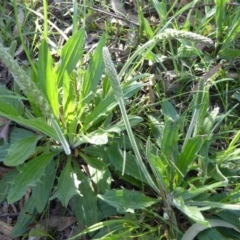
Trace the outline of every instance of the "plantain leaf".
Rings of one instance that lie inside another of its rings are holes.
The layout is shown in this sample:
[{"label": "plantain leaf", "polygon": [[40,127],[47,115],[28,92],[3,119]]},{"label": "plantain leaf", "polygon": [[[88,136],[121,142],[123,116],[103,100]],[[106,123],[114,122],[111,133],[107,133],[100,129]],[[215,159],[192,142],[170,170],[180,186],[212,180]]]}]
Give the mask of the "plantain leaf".
[{"label": "plantain leaf", "polygon": [[75,117],[76,113],[75,114],[76,109],[76,105],[75,102],[77,98],[76,94],[73,87],[74,82],[73,81],[70,77],[67,71],[64,72],[63,81],[63,106],[64,118],[67,124],[73,121]]},{"label": "plantain leaf", "polygon": [[[19,140],[13,144],[12,144],[8,150],[8,153],[5,159],[4,160],[4,164],[8,166],[17,166],[21,164],[26,160],[33,154],[34,154],[37,142],[43,137],[41,136],[29,136],[31,137],[26,137]],[[24,148],[24,152],[23,150]]]},{"label": "plantain leaf", "polygon": [[47,153],[41,155],[34,158],[30,161],[26,163],[23,167],[19,167],[18,169],[20,172],[16,178],[14,180],[11,188],[8,195],[7,199],[9,203],[12,203],[18,201],[25,193],[28,188],[35,185],[37,181],[39,181],[41,177],[44,173],[46,167],[52,159],[56,154],[57,153]]},{"label": "plantain leaf", "polygon": [[48,201],[53,185],[55,177],[55,167],[54,162],[52,159],[47,166],[45,170],[45,173],[41,178],[36,184],[36,186],[32,187],[32,201],[33,201],[36,208],[39,213],[42,213]]},{"label": "plantain leaf", "polygon": [[179,182],[182,178],[182,176],[185,176],[188,170],[188,168],[196,158],[197,154],[201,147],[203,143],[203,137],[201,136],[195,136],[195,137],[188,139],[182,150],[182,151],[179,156],[176,164],[177,166],[177,167],[182,174],[182,175],[178,174],[179,178],[178,179]]},{"label": "plantain leaf", "polygon": [[132,191],[125,189],[121,189],[123,190],[110,190],[106,191],[106,193],[102,195],[98,195],[98,198],[106,202],[110,205],[116,207],[118,212],[120,213],[124,213],[129,212],[134,213],[135,208],[136,209],[144,209],[158,202],[160,200],[148,197],[143,194],[138,192]]},{"label": "plantain leaf", "polygon": [[36,216],[36,209],[34,204],[34,200],[33,202],[31,196],[26,203],[25,203],[23,208],[20,213],[17,219],[17,223],[15,224],[11,234],[11,237],[16,238],[22,235],[28,231],[28,225],[35,220],[32,216]]},{"label": "plantain leaf", "polygon": [[8,143],[7,143],[2,140],[0,140],[0,162],[3,162],[6,157],[8,153],[8,150],[11,146],[13,144],[21,139],[27,137],[32,136],[35,134],[31,131],[27,130],[23,128],[20,128],[15,126],[11,126],[9,132],[8,139]]},{"label": "plantain leaf", "polygon": [[[107,116],[105,115],[112,111],[113,108],[118,104],[111,90],[106,97],[101,101],[87,117],[84,122],[83,128],[83,132],[87,131],[90,127],[97,124],[101,119],[101,118]],[[144,84],[138,83],[134,83],[130,85],[123,85],[123,89],[124,97],[127,98],[128,98],[134,95],[143,85]]]},{"label": "plantain leaf", "polygon": [[58,82],[61,85],[62,78],[65,70],[67,71],[69,75],[70,75],[76,66],[77,63],[81,58],[83,51],[85,31],[84,29],[80,29],[80,30],[73,34],[68,40],[64,46],[62,50],[60,61],[60,64],[56,70]]},{"label": "plantain leaf", "polygon": [[[141,170],[137,164],[134,158],[134,156],[127,152],[126,155],[126,157],[127,161],[126,161],[124,177],[128,175],[129,176],[136,179],[141,182],[148,183],[148,182]],[[124,158],[123,153],[116,142],[112,142],[108,148],[107,151],[109,159],[110,162],[117,172],[118,171],[122,171],[123,167],[123,162]]]},{"label": "plantain leaf", "polygon": [[162,111],[164,115],[165,116],[170,120],[173,122],[176,122],[180,120],[180,118],[178,114],[170,102],[166,100],[165,99],[162,103]]},{"label": "plantain leaf", "polygon": [[39,50],[39,54],[37,63],[38,85],[41,90],[44,94],[48,100],[56,117],[58,118],[59,112],[58,91],[56,91],[57,89],[57,78],[56,74],[53,70],[52,65],[52,57],[47,44],[46,40],[43,40]]},{"label": "plantain leaf", "polygon": [[67,163],[63,170],[62,171],[58,181],[57,189],[55,193],[50,199],[58,198],[62,204],[63,206],[67,207],[68,204],[70,199],[75,195],[80,194],[80,193],[78,189],[80,182],[77,177],[76,173],[73,170],[71,164],[71,158],[68,158]]},{"label": "plantain leaf", "polygon": [[2,203],[7,197],[9,190],[11,187],[13,181],[16,177],[18,174],[19,173],[16,168],[12,170],[4,175],[4,176],[0,181],[0,202]]},{"label": "plantain leaf", "polygon": [[[105,33],[101,38],[93,55],[90,60],[88,67],[83,80],[80,97],[81,97],[80,102],[81,100],[81,106],[78,107],[80,107],[86,105],[91,99],[91,97],[86,97],[92,92],[96,92],[97,87],[102,76],[102,74],[104,70],[104,65],[102,55],[102,48],[105,46],[106,42],[106,38]],[[93,94],[92,97],[94,96]]]},{"label": "plantain leaf", "polygon": [[98,210],[97,201],[98,200],[94,191],[93,190],[92,185],[90,180],[80,169],[78,165],[74,162],[74,170],[76,173],[78,180],[82,182],[79,186],[80,194],[73,196],[72,201],[72,208],[73,212],[76,216],[79,222],[80,223],[86,226],[90,226],[96,223],[100,220],[98,216],[102,216],[102,213]]},{"label": "plantain leaf", "polygon": [[0,100],[0,115],[21,125],[36,131],[39,132],[40,132],[56,140],[59,140],[57,135],[52,127],[47,124],[43,118],[37,118],[27,119],[21,116],[23,114],[15,109],[9,104],[7,104],[3,101]]},{"label": "plantain leaf", "polygon": [[204,210],[206,209],[201,209],[197,207],[193,206],[187,206],[181,197],[178,197],[173,199],[173,205],[179,209],[180,211],[193,220],[198,223],[208,227],[209,225],[208,221],[204,218],[200,210]]},{"label": "plantain leaf", "polygon": [[[211,228],[216,227],[224,227],[233,229],[238,232],[240,233],[240,230],[233,225],[229,223],[226,221],[215,219],[208,219],[209,224],[208,226],[204,226],[198,223],[193,224],[183,235],[181,240],[191,240],[195,239],[195,238],[198,234],[198,233],[211,227]],[[210,238],[212,239],[216,239],[215,236],[214,238]]]}]

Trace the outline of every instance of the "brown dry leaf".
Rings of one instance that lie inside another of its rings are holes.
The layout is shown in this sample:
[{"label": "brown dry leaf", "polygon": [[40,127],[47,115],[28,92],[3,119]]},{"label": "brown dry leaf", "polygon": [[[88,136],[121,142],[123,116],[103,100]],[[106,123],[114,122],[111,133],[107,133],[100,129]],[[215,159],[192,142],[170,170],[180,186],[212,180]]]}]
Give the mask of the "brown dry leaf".
[{"label": "brown dry leaf", "polygon": [[204,81],[206,81],[216,73],[223,65],[223,63],[220,63],[210,69],[207,73],[205,73],[203,77],[204,79]]},{"label": "brown dry leaf", "polygon": [[0,239],[3,240],[14,240],[10,237],[5,235],[1,235],[0,233]]},{"label": "brown dry leaf", "polygon": [[2,139],[5,141],[3,142],[8,142],[9,131],[10,121],[8,121],[0,130],[0,139]]},{"label": "brown dry leaf", "polygon": [[[123,5],[121,0],[111,0],[111,5],[115,13],[120,15],[131,21],[135,24],[138,25],[138,18],[137,14],[134,14],[129,11],[126,10]],[[126,25],[120,21],[118,22],[122,25]]]},{"label": "brown dry leaf", "polygon": [[[49,218],[38,221],[38,224],[42,226],[53,228],[57,228],[59,230],[57,231],[62,231],[73,224],[77,221],[77,218],[75,217],[51,217],[53,218]],[[36,225],[30,224],[29,227],[30,228],[34,227]]]},{"label": "brown dry leaf", "polygon": [[[203,78],[206,83],[208,79],[212,77],[216,72],[217,74],[217,72],[224,64],[225,63],[220,63],[218,64],[210,69],[210,70],[203,75]],[[191,92],[190,96],[194,93],[192,92],[196,92],[199,86],[199,83],[197,83],[193,88]]]},{"label": "brown dry leaf", "polygon": [[18,48],[16,52],[14,53],[14,57],[16,57],[20,55],[24,50],[22,43]]},{"label": "brown dry leaf", "polygon": [[0,221],[0,232],[4,234],[5,235],[10,237],[12,232],[13,228],[12,226],[2,221]]},{"label": "brown dry leaf", "polygon": [[[24,14],[23,9],[19,8],[18,13],[18,20],[20,27],[22,27],[24,20]],[[15,25],[13,31],[13,35],[16,36],[18,35],[17,25]]]}]

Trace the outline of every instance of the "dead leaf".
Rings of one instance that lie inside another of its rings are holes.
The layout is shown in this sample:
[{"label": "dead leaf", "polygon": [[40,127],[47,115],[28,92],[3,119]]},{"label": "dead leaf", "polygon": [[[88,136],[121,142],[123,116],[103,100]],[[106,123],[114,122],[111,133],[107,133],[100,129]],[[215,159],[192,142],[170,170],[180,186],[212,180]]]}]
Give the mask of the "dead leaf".
[{"label": "dead leaf", "polygon": [[[23,9],[19,8],[18,13],[18,22],[20,26],[21,27],[22,27],[24,20],[24,14]],[[16,36],[18,35],[18,32],[17,25],[15,25],[13,31],[13,35]]]},{"label": "dead leaf", "polygon": [[[73,224],[77,221],[77,218],[75,217],[51,217],[53,218],[49,218],[38,221],[38,224],[47,228],[48,227],[53,228],[57,228],[58,231],[62,231]],[[31,224],[27,227],[31,228],[35,226],[34,224]]]},{"label": "dead leaf", "polygon": [[7,236],[11,237],[11,235],[13,228],[12,226],[2,221],[0,221],[0,232]]},{"label": "dead leaf", "polygon": [[8,121],[0,130],[0,140],[1,138],[5,141],[3,142],[8,142],[9,129],[10,123],[12,121]]}]

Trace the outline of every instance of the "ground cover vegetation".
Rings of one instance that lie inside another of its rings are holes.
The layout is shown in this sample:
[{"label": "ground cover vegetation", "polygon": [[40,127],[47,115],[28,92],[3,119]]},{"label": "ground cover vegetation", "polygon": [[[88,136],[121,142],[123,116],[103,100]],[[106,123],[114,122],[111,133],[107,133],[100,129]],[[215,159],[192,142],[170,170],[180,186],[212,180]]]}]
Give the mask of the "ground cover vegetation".
[{"label": "ground cover vegetation", "polygon": [[164,0],[140,1],[62,1],[15,0],[2,2],[0,8],[0,117],[1,122],[0,135],[0,227],[1,239],[180,239],[184,240],[199,239],[240,239],[239,171],[240,157],[239,138],[239,109],[240,93],[239,88],[240,4],[236,1],[219,0],[169,1]]}]

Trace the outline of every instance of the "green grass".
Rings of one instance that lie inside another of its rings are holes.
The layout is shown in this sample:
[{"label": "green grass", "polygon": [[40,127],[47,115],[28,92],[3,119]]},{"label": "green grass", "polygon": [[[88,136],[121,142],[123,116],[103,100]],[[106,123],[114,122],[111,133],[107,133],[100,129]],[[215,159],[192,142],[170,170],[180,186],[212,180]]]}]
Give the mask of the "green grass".
[{"label": "green grass", "polygon": [[[92,15],[99,10],[108,12],[114,7],[108,2],[84,1],[82,5],[75,1],[47,5],[47,1],[14,1],[9,13],[6,3],[1,9],[0,28],[0,59],[14,76],[11,86],[0,86],[0,116],[11,121],[0,129],[0,163],[2,167],[10,169],[0,180],[0,203],[15,204],[24,199],[26,192],[31,192],[18,217],[13,219],[12,238],[36,235],[55,239],[63,229],[49,224],[42,226],[28,227],[42,219],[52,223],[52,206],[59,204],[61,217],[76,216],[72,234],[67,239],[79,239],[82,235],[88,239],[200,239],[240,239],[239,170],[239,77],[238,73],[239,51],[239,26],[240,6],[223,1],[193,1],[183,6],[174,1],[153,1],[149,4],[138,0],[136,7],[139,16],[120,16],[125,24],[116,22],[117,13]],[[14,60],[13,56],[21,44],[25,52]],[[25,21],[20,22],[18,11],[22,7]],[[21,56],[28,64],[24,65],[18,60]],[[18,36],[12,33],[14,27],[18,29]],[[121,51],[116,50],[125,44]],[[92,22],[99,18],[99,22]],[[70,31],[65,31],[68,26]]]}]

